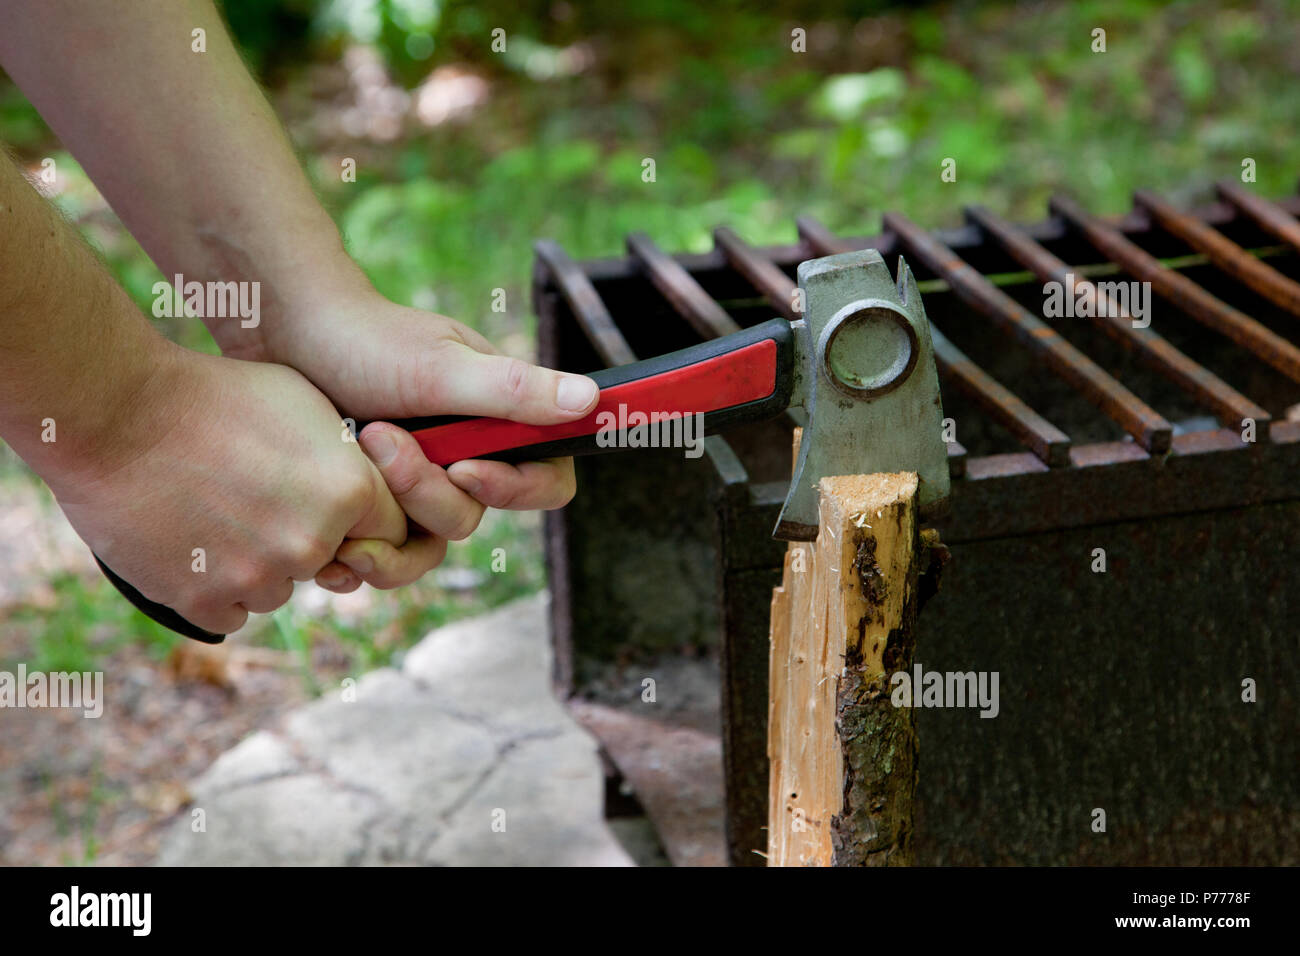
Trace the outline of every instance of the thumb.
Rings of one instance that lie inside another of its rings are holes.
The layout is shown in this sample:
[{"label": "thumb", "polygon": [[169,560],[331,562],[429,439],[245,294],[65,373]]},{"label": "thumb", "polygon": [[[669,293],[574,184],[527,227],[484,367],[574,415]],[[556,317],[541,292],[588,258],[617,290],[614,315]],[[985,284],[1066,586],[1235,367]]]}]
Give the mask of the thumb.
[{"label": "thumb", "polygon": [[597,402],[599,390],[595,382],[587,376],[560,372],[527,363],[519,359],[481,352],[460,343],[447,343],[442,361],[435,366],[439,379],[433,386],[436,413],[503,418],[522,423],[542,425],[576,420],[588,414]]}]

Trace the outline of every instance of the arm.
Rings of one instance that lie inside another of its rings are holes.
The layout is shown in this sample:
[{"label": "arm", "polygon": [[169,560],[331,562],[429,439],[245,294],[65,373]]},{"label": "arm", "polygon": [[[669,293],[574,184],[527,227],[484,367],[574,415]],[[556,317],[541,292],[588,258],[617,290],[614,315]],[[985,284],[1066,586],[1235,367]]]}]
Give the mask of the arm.
[{"label": "arm", "polygon": [[[112,4],[58,0],[0,0],[0,60],[81,162],[134,235],[169,278],[179,272],[188,280],[259,281],[263,313],[258,327],[245,330],[237,320],[206,320],[224,355],[288,364],[303,374],[349,416],[374,419],[446,414],[498,416],[537,425],[585,417],[598,399],[595,383],[583,376],[561,374],[499,355],[481,335],[450,319],[396,306],[379,296],[345,252],[334,225],[316,200],[272,111],[240,60],[210,0],[116,0]],[[574,494],[572,460],[507,465],[499,462],[460,462],[445,470],[425,462],[413,439],[398,429],[375,423],[360,438],[368,454],[392,453],[380,467],[413,521],[438,534],[468,535],[478,520],[464,506],[449,514],[445,506],[463,489],[483,505],[521,509],[560,507]],[[354,542],[339,557],[370,583],[378,581],[348,558],[369,546]],[[191,50],[194,29],[206,32],[206,53]]]},{"label": "arm", "polygon": [[176,347],[157,334],[68,225],[30,187],[7,156],[0,154],[0,434],[48,483],[75,529],[100,556],[147,597],[172,607],[199,626],[224,633],[241,626],[249,611],[270,611],[287,600],[295,580],[309,580],[329,565],[345,538],[370,538],[421,571],[439,560],[446,541],[423,536],[406,545],[406,519],[375,466],[342,433],[338,415],[327,399],[295,372],[281,366],[205,356]]},{"label": "arm", "polygon": [[[117,468],[141,452],[145,434],[128,426],[147,403],[158,381],[171,378],[180,351],[159,335],[106,274],[72,229],[34,192],[5,153],[0,151],[0,338],[0,434],[50,485],[56,495],[88,477],[92,471]],[[53,425],[52,440],[41,440],[47,421]]]},{"label": "arm", "polygon": [[[79,162],[169,281],[179,272],[188,280],[261,281],[263,326],[241,330],[240,323],[217,320],[209,326],[225,354],[252,359],[269,358],[266,337],[284,333],[288,305],[305,312],[317,303],[365,289],[368,282],[345,252],[333,222],[317,202],[274,113],[243,66],[210,0],[115,0],[111,3],[87,3],[82,0],[0,0],[0,61]],[[207,53],[193,53],[191,32],[205,30]]]}]

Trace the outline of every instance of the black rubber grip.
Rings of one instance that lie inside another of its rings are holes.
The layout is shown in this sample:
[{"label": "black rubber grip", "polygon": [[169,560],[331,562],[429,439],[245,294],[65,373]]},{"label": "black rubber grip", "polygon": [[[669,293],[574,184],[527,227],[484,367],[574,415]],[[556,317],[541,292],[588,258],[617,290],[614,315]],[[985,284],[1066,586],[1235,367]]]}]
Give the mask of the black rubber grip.
[{"label": "black rubber grip", "polygon": [[129,602],[149,618],[175,632],[184,636],[209,644],[216,644],[224,641],[225,635],[210,632],[192,623],[171,608],[148,599],[135,588],[110,569],[97,555],[93,555],[103,574]]}]

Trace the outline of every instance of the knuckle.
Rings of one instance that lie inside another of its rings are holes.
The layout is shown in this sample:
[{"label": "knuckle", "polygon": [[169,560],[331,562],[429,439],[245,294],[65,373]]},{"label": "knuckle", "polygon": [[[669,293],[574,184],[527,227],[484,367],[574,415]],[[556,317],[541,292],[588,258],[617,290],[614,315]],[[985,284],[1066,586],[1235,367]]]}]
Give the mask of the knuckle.
[{"label": "knuckle", "polygon": [[409,400],[406,404],[432,409],[441,409],[448,403],[450,398],[449,391],[437,369],[433,368],[420,376],[418,380],[418,387],[403,389],[399,388],[399,394],[409,394],[415,400]]},{"label": "knuckle", "polygon": [[401,455],[384,477],[390,491],[395,497],[400,498],[410,495],[421,483],[422,476],[418,468],[403,462]]},{"label": "knuckle", "polygon": [[446,532],[445,537],[451,540],[463,540],[469,537],[477,529],[482,517],[482,509],[478,507],[472,507],[464,510],[452,528]]},{"label": "knuckle", "polygon": [[531,380],[531,367],[525,362],[515,357],[506,361],[504,372],[506,394],[511,403],[521,403],[529,397],[528,393]]},{"label": "knuckle", "polygon": [[307,532],[294,537],[287,550],[290,568],[295,573],[314,573],[332,560],[335,548],[320,535],[312,532]]},{"label": "knuckle", "polygon": [[[406,380],[406,392],[410,395],[418,398],[418,403],[430,409],[439,409],[451,398],[446,371],[449,364],[454,362],[456,358],[452,344],[445,341],[424,350],[414,369],[414,376]],[[399,386],[403,382],[399,378]]]},{"label": "knuckle", "polygon": [[338,504],[350,516],[361,516],[369,513],[375,504],[375,488],[368,472],[360,469],[341,485],[338,492]]},{"label": "knuckle", "polygon": [[238,595],[236,603],[264,589],[267,575],[261,568],[251,564],[246,564],[233,569],[228,576],[228,587]]},{"label": "knuckle", "polygon": [[340,551],[340,559],[344,561],[363,556],[368,557],[373,564],[364,572],[352,570],[358,577],[373,588],[387,590],[394,586],[391,582],[401,570],[401,554],[399,550],[390,546],[375,548],[358,544],[348,552]]},{"label": "knuckle", "polygon": [[456,320],[441,316],[434,325],[445,334],[446,339],[460,345],[470,347],[468,327]]},{"label": "knuckle", "polygon": [[480,498],[485,505],[499,510],[509,510],[514,502],[518,499],[518,493],[516,489],[509,487],[488,487]]}]

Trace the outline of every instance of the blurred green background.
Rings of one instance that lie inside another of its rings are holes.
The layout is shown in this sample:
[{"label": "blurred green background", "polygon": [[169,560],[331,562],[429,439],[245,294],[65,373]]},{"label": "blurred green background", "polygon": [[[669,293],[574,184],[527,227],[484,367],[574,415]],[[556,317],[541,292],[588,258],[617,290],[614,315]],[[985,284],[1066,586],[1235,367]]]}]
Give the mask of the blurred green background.
[{"label": "blurred green background", "polygon": [[[377,287],[395,300],[455,316],[524,355],[534,330],[527,297],[532,239],[554,237],[575,257],[620,255],[625,233],[642,229],[669,251],[707,250],[713,225],[728,223],[754,243],[792,242],[796,214],[811,213],[834,229],[869,234],[891,207],[930,227],[957,224],[962,204],[979,202],[1021,221],[1041,218],[1050,192],[1067,190],[1100,212],[1123,212],[1135,187],[1160,188],[1182,203],[1206,199],[1213,179],[1239,175],[1243,158],[1255,159],[1259,192],[1275,196],[1295,188],[1294,130],[1300,127],[1300,31],[1293,2],[849,3],[644,2],[633,4],[424,0],[226,0],[221,5],[250,65],[266,86],[320,194]],[[251,636],[301,657],[304,681],[313,682],[315,648],[330,646],[344,669],[378,664],[438,623],[541,586],[536,519],[498,515],[474,541],[453,549],[447,573],[402,592],[377,596],[352,619],[289,606]],[[0,625],[21,632],[39,666],[76,669],[128,642],[168,650],[173,638],[132,612],[92,573],[53,576],[43,598],[0,606]],[[102,252],[119,279],[147,311],[157,273],[18,90],[0,80],[0,138],[31,168],[52,155],[64,178],[56,200]],[[194,348],[214,350],[198,320],[158,320],[168,335]],[[6,451],[0,488],[36,487],[33,477]],[[509,547],[510,573],[488,573],[493,547]],[[942,183],[939,168],[947,156],[957,160],[957,181]],[[491,294],[506,289],[507,312],[492,312]],[[357,161],[357,182],[341,181],[345,159]],[[806,53],[791,50],[794,30],[805,31]],[[645,158],[655,160],[655,181],[641,178]],[[1097,28],[1105,30],[1105,52],[1093,52]],[[505,51],[493,50],[494,30],[504,30]]]}]

